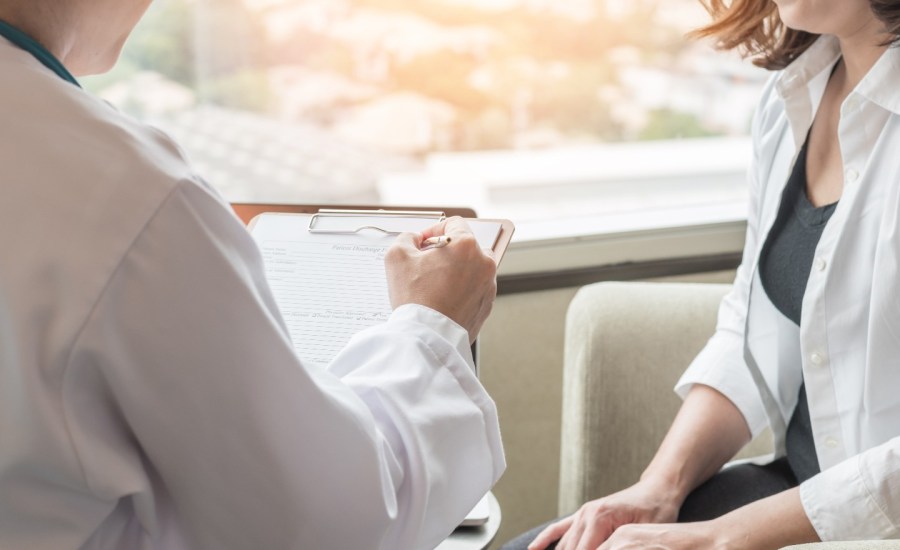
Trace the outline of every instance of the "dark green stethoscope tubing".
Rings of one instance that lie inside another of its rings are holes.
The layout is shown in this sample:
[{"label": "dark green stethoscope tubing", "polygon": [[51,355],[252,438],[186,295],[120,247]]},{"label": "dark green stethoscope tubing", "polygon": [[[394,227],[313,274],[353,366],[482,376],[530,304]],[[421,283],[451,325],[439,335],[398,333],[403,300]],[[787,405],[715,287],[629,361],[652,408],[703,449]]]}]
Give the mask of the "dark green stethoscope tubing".
[{"label": "dark green stethoscope tubing", "polygon": [[61,62],[42,45],[19,29],[1,20],[0,21],[0,36],[5,38],[18,47],[29,53],[49,69],[66,81],[79,87],[80,85],[73,75],[65,68]]}]

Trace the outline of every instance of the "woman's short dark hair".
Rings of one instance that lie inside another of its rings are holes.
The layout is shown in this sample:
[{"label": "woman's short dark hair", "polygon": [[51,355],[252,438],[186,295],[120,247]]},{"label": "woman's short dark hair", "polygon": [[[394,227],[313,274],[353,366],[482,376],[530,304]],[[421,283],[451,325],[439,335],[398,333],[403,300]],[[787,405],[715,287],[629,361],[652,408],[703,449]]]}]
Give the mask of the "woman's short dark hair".
[{"label": "woman's short dark hair", "polygon": [[[771,0],[700,0],[713,18],[712,23],[693,32],[693,37],[710,37],[715,38],[720,49],[739,49],[743,54],[753,58],[753,63],[764,68],[775,70],[784,68],[806,50],[816,40],[817,35],[787,28],[781,21],[776,4]],[[869,0],[873,12],[883,24],[892,44],[900,37],[900,0]]]}]

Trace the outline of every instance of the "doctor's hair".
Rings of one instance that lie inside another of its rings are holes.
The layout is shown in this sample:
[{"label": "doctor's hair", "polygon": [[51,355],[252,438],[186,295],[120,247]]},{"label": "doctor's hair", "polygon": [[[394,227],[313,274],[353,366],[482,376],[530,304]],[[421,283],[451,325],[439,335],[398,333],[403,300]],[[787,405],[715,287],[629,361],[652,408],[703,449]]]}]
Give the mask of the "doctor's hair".
[{"label": "doctor's hair", "polygon": [[[715,38],[717,48],[725,50],[738,49],[745,57],[751,57],[755,65],[771,70],[782,70],[798,57],[819,37],[815,34],[787,28],[780,19],[777,6],[773,0],[699,0],[713,18],[713,22],[690,33],[691,38]],[[900,0],[869,0],[872,11],[885,26],[886,33],[891,37],[888,43],[895,44],[900,36]]]}]

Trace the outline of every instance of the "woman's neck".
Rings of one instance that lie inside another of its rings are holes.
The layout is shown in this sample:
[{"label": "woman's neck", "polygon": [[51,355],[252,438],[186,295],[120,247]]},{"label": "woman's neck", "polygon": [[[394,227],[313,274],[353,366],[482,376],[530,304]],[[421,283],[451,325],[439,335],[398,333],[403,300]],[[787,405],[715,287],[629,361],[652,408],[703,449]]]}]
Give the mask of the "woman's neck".
[{"label": "woman's neck", "polygon": [[883,24],[878,20],[874,18],[863,27],[845,36],[839,36],[840,47],[844,65],[847,91],[849,93],[862,80],[888,47],[886,43],[890,42],[893,37],[883,32]]}]

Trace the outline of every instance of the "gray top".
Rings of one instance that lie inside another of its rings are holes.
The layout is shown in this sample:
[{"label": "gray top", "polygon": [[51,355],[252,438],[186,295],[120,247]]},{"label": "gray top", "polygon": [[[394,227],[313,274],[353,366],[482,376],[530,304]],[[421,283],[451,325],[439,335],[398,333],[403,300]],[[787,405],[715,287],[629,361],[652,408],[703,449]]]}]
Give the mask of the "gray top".
[{"label": "gray top", "polygon": [[[784,315],[799,326],[801,318],[802,302],[817,246],[825,226],[835,210],[837,203],[816,208],[809,200],[806,193],[807,177],[806,170],[807,146],[804,142],[783,194],[780,210],[761,253],[759,267],[762,286],[772,302]],[[812,433],[807,396],[804,383],[800,388],[798,402],[787,428],[786,440],[787,458],[797,480],[801,483],[820,472]]]}]

